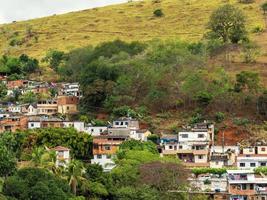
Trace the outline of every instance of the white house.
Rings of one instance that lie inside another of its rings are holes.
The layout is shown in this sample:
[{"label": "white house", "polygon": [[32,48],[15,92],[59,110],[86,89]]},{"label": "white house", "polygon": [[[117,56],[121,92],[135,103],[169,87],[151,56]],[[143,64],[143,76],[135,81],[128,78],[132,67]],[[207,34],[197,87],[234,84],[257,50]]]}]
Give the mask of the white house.
[{"label": "white house", "polygon": [[3,119],[9,117],[11,115],[8,113],[0,113],[0,119]]},{"label": "white house", "polygon": [[70,149],[65,147],[59,146],[53,148],[50,150],[54,150],[56,153],[57,158],[56,162],[56,166],[58,167],[62,166],[60,167],[66,167],[69,163],[71,159],[70,156]]},{"label": "white house", "polygon": [[237,158],[237,167],[240,169],[253,169],[257,167],[262,167],[267,166],[267,146],[260,145],[262,146],[246,147],[242,149],[241,149],[240,153]]},{"label": "white house", "polygon": [[228,192],[231,196],[230,195],[230,200],[253,200],[251,199],[258,200],[266,200],[267,198],[267,177],[264,176],[259,174],[255,174],[253,170],[227,170],[228,178]]},{"label": "white house", "polygon": [[21,106],[19,105],[11,105],[9,106],[8,107],[8,111],[12,113],[21,113]]},{"label": "white house", "polygon": [[74,122],[70,121],[63,121],[63,127],[65,128],[72,127],[78,131],[79,132],[84,132],[85,130],[85,126],[84,122],[78,121],[72,121]]},{"label": "white house", "polygon": [[28,104],[30,105],[26,106],[26,114],[25,115],[33,116],[34,115],[38,115],[38,111],[37,106],[36,104]]},{"label": "white house", "polygon": [[210,146],[211,146],[214,135],[214,125],[206,122],[202,123],[196,124],[192,127],[186,127],[184,131],[180,132],[174,137],[178,139],[172,140],[163,140],[162,147],[162,155],[176,155],[181,160],[189,167],[208,167],[209,165],[208,161],[209,161]]},{"label": "white house", "polygon": [[82,95],[80,90],[80,86],[79,83],[64,83],[63,85],[62,83],[62,88],[60,92],[60,95],[64,95],[71,96],[81,97]]},{"label": "white house", "polygon": [[86,127],[85,128],[85,132],[93,136],[98,136],[102,134],[103,132],[107,131],[108,127],[107,129],[107,126],[88,126]]}]

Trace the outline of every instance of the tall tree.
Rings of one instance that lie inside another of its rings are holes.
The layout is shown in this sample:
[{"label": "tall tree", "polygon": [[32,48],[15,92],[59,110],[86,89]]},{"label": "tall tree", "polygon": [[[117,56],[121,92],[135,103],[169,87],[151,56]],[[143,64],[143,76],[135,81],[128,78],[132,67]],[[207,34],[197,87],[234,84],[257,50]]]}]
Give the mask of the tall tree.
[{"label": "tall tree", "polygon": [[241,40],[245,39],[247,34],[245,24],[245,17],[241,10],[229,4],[227,4],[220,7],[211,14],[210,20],[208,24],[208,28],[210,29],[209,35],[214,38],[222,39],[224,43],[232,42],[233,43],[237,43]]}]

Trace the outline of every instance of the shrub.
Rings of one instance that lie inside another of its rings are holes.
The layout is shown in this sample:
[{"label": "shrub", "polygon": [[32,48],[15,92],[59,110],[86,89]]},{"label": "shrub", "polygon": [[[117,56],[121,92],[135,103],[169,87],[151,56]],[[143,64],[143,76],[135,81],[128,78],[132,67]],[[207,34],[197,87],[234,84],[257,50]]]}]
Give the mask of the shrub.
[{"label": "shrub", "polygon": [[252,33],[262,33],[264,31],[264,27],[260,25],[255,26],[252,30]]},{"label": "shrub", "polygon": [[225,119],[225,114],[222,112],[218,112],[215,114],[215,118],[216,122],[220,123],[221,122]]},{"label": "shrub", "polygon": [[248,43],[243,44],[242,55],[245,63],[252,63],[256,62],[256,58],[260,55],[260,50],[258,46],[255,44],[250,42]]},{"label": "shrub", "polygon": [[154,16],[158,17],[162,17],[164,14],[162,10],[161,9],[157,9],[153,12]]},{"label": "shrub", "polygon": [[234,124],[240,126],[245,126],[249,124],[250,123],[249,119],[245,118],[235,118],[233,121]]},{"label": "shrub", "polygon": [[205,91],[200,91],[202,92],[199,92],[196,94],[195,99],[201,106],[206,106],[210,103],[212,99],[212,95],[209,93]]}]

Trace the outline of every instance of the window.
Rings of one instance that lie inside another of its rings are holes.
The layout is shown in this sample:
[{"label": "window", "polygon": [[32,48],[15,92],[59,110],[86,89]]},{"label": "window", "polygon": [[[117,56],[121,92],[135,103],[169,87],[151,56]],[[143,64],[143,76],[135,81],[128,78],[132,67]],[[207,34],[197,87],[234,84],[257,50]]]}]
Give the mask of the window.
[{"label": "window", "polygon": [[198,134],[198,138],[204,138],[204,134]]},{"label": "window", "polygon": [[265,197],[261,197],[261,200],[266,200],[266,198]]},{"label": "window", "polygon": [[34,123],[31,123],[31,127],[34,127]]},{"label": "window", "polygon": [[102,157],[102,155],[97,155],[97,159],[101,159]]},{"label": "window", "polygon": [[253,190],[254,189],[254,185],[252,184],[250,184],[250,190]]},{"label": "window", "polygon": [[91,132],[94,132],[94,129],[91,129]]},{"label": "window", "polygon": [[104,130],[100,129],[100,133],[104,132],[102,131]]},{"label": "window", "polygon": [[67,110],[69,110],[69,106],[67,106]]},{"label": "window", "polygon": [[265,151],[266,150],[264,146],[263,148],[262,146],[261,151]]},{"label": "window", "polygon": [[262,166],[266,166],[266,164],[267,163],[263,162],[259,164]]},{"label": "window", "polygon": [[245,167],[245,163],[240,163],[239,166],[241,167]]},{"label": "window", "polygon": [[119,125],[119,122],[115,122],[115,125]]},{"label": "window", "polygon": [[179,149],[183,149],[183,146],[181,145],[180,144]]},{"label": "window", "polygon": [[172,149],[174,147],[172,146],[170,144],[169,149]]},{"label": "window", "polygon": [[124,122],[126,123],[124,124],[128,126],[128,122]]},{"label": "window", "polygon": [[104,149],[107,150],[111,150],[111,147],[109,146],[104,146]]},{"label": "window", "polygon": [[120,125],[123,125],[123,122],[121,122]]},{"label": "window", "polygon": [[217,161],[214,163],[217,165],[220,163]]},{"label": "window", "polygon": [[242,190],[246,190],[247,189],[247,185],[246,184],[242,184],[241,188]]},{"label": "window", "polygon": [[107,159],[111,159],[111,155],[109,154],[106,155]]},{"label": "window", "polygon": [[203,155],[198,155],[198,159],[203,159]]},{"label": "window", "polygon": [[188,138],[188,134],[181,134],[181,137],[184,138]]},{"label": "window", "polygon": [[250,163],[250,167],[255,167],[257,165],[254,163]]}]

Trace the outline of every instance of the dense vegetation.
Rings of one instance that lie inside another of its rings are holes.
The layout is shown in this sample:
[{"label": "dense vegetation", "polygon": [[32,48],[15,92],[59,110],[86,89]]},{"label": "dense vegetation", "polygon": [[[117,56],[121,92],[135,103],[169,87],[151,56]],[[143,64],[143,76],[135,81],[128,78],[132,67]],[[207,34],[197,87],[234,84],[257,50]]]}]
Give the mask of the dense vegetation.
[{"label": "dense vegetation", "polygon": [[[2,134],[0,138],[1,149],[0,150],[0,167],[2,180],[0,190],[3,199],[10,198],[21,200],[26,199],[130,199],[177,199],[181,200],[189,198],[187,192],[190,187],[187,182],[188,171],[181,165],[177,159],[160,157],[155,144],[151,142],[142,142],[130,140],[123,143],[120,148],[115,159],[116,167],[109,173],[104,173],[102,167],[96,164],[90,164],[86,161],[90,156],[90,152],[82,157],[81,154],[85,153],[88,149],[92,149],[92,143],[89,136],[81,133],[77,133],[74,129],[50,129],[46,129]],[[59,144],[71,148],[72,160],[66,168],[56,167],[55,162],[55,153],[52,151],[46,151],[47,147],[53,147]],[[207,198],[201,195],[197,195],[192,198],[206,200]],[[171,191],[181,190],[185,192],[172,193]]]}]

